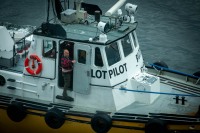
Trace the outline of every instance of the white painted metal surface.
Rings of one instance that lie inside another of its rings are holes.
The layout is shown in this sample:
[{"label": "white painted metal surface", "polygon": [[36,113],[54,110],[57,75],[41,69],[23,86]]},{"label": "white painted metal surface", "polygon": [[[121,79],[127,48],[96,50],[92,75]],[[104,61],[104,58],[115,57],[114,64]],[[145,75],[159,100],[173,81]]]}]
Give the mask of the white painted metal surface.
[{"label": "white painted metal surface", "polygon": [[[74,77],[73,88],[74,86],[74,91],[78,93],[85,94],[90,94],[91,86],[90,87],[91,79],[90,74],[91,58],[91,47],[87,45],[77,43],[76,45],[75,43],[75,48],[74,53],[75,51],[74,55],[76,62],[74,65],[73,71]],[[82,60],[84,60],[83,62],[79,60],[78,59],[79,53],[80,55],[79,51],[84,52],[86,52]]]},{"label": "white painted metal surface", "polygon": [[110,16],[118,10],[126,1],[127,0],[119,0],[118,2],[105,13],[105,16]]},{"label": "white painted metal surface", "polygon": [[1,39],[0,44],[0,50],[3,51],[9,51],[13,50],[13,48],[14,42],[9,33],[7,29],[5,28],[7,27],[1,26],[0,27],[0,41]]}]

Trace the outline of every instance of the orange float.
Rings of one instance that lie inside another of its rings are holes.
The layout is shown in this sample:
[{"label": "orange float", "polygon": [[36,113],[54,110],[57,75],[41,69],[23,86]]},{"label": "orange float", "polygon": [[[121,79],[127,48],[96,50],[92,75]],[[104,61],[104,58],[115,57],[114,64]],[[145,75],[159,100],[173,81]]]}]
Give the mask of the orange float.
[{"label": "orange float", "polygon": [[[29,56],[31,57],[29,59],[28,56],[25,60],[24,65],[26,69],[27,72],[32,75],[36,75],[40,73],[42,70],[42,64],[41,60],[37,55],[33,54]],[[37,69],[33,69],[35,68],[35,62],[34,64],[35,59],[37,61],[38,65]],[[32,67],[29,66],[30,59],[32,59],[32,66],[31,64]]]}]

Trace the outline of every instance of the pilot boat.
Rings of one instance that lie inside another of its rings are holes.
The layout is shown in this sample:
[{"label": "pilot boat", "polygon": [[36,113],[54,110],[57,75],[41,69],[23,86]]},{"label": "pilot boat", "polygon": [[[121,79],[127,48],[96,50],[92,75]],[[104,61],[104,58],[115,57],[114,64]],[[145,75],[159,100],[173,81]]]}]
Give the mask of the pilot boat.
[{"label": "pilot boat", "polygon": [[[195,133],[200,132],[200,108],[199,104],[200,98],[200,76],[199,72],[192,75],[169,69],[167,65],[163,62],[157,62],[150,64],[145,64],[142,55],[137,37],[136,30],[138,23],[134,17],[137,9],[137,5],[126,3],[126,0],[120,0],[103,15],[101,9],[96,5],[84,3],[80,0],[76,0],[74,9],[66,9],[62,11],[60,1],[56,0],[54,2],[56,13],[54,19],[49,20],[47,15],[47,21],[37,28],[31,28],[26,32],[22,32],[18,30],[10,30],[10,25],[4,25],[0,26],[0,110],[0,131],[5,133],[16,132],[37,132],[62,133],[66,132],[75,133],[84,132],[91,133],[95,132],[100,133],[121,133],[123,132],[130,133]],[[66,93],[75,100],[70,101],[62,96],[64,83],[62,75],[61,60],[64,49],[68,49],[70,58],[76,60],[73,66],[70,90]],[[123,14],[121,8],[125,3],[126,15]]]}]

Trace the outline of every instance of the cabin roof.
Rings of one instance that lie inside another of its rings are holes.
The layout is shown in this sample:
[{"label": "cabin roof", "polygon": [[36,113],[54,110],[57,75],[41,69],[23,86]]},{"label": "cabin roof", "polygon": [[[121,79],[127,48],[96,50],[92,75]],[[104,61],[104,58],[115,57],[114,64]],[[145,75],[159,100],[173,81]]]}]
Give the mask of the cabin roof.
[{"label": "cabin roof", "polygon": [[[54,30],[51,32],[57,32],[55,33],[46,33],[42,31],[42,26],[35,30],[34,33],[36,35],[44,36],[49,37],[61,39],[88,43],[103,45],[107,45],[117,40],[122,38],[129,33],[136,29],[137,25],[137,22],[133,23],[122,23],[122,25],[117,28],[114,27],[114,26],[106,33],[108,40],[106,43],[103,43],[98,41],[98,37],[101,33],[102,32],[98,30],[97,26],[97,22],[94,22],[94,18],[87,19],[88,23],[83,24],[79,23],[72,23],[68,24],[62,23],[54,25],[53,25],[50,23],[49,22],[50,28],[51,31],[51,25]],[[115,19],[111,19],[107,17],[103,16],[105,17],[101,17],[101,21],[107,23],[107,22],[111,22],[111,26],[115,24]],[[53,27],[57,25],[59,27],[61,27],[56,30],[55,29],[55,27]],[[93,38],[93,41],[91,42],[90,43],[89,38]],[[64,35],[64,30],[67,33],[65,34]],[[62,35],[61,33],[61,29],[63,33]]]}]

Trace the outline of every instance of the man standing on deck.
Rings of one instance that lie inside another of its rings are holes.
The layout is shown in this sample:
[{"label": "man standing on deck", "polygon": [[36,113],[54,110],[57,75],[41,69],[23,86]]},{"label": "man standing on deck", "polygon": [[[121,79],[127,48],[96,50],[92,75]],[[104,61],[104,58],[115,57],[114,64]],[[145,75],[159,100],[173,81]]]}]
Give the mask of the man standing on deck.
[{"label": "man standing on deck", "polygon": [[75,99],[71,98],[73,97],[67,96],[67,90],[69,90],[69,88],[71,81],[71,75],[73,67],[73,64],[77,61],[73,60],[70,60],[69,57],[69,52],[66,48],[64,51],[63,57],[61,59],[62,75],[64,79],[64,83],[63,96],[65,99],[69,101],[73,101]]}]

